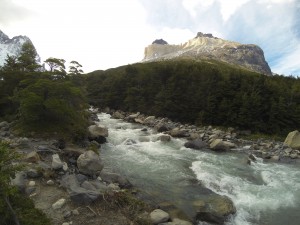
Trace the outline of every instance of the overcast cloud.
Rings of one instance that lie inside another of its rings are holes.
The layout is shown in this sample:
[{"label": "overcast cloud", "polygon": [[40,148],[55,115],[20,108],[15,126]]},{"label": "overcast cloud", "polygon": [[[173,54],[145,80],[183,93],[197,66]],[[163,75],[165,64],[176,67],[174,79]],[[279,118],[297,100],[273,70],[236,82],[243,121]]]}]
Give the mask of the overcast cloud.
[{"label": "overcast cloud", "polygon": [[300,75],[300,0],[166,0],[49,0],[0,0],[0,29],[10,37],[21,34],[29,36],[35,45],[43,60],[49,57],[63,58],[68,61],[77,60],[84,65],[85,71],[114,67],[142,60],[144,47],[151,43],[154,39],[163,38],[171,44],[178,44],[194,37],[198,31],[210,33],[218,37],[246,44],[257,44],[264,50],[266,58],[273,72],[288,75]]}]

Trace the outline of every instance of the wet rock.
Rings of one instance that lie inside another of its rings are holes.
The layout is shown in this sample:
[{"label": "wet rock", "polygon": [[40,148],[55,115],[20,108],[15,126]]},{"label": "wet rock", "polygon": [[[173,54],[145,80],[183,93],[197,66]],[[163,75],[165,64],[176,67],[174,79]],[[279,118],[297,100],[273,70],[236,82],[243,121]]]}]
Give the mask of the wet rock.
[{"label": "wet rock", "polygon": [[170,130],[170,127],[166,124],[162,122],[159,122],[155,127],[155,128],[157,131],[158,132],[165,132]]},{"label": "wet rock", "polygon": [[137,143],[135,140],[131,139],[128,138],[127,140],[126,138],[125,142],[124,140],[122,144],[127,145],[132,145]]},{"label": "wet rock", "polygon": [[227,141],[223,141],[222,139],[216,139],[210,144],[210,148],[215,151],[227,151],[231,149],[232,148],[236,147],[235,144],[232,143]]},{"label": "wet rock", "polygon": [[196,140],[189,141],[184,144],[184,145],[186,148],[190,148],[198,150],[202,149],[207,147],[207,146],[206,142],[205,142],[200,139],[196,139]]},{"label": "wet rock", "polygon": [[139,136],[139,141],[142,142],[150,142],[150,138],[145,136],[141,136],[140,138]]},{"label": "wet rock", "polygon": [[167,135],[160,135],[162,136],[158,137],[159,140],[163,142],[170,142],[171,140],[171,136]]},{"label": "wet rock", "polygon": [[108,129],[106,127],[98,125],[92,125],[88,127],[88,139],[91,141],[95,141],[101,144],[105,143],[106,141],[106,137],[108,137]]},{"label": "wet rock", "polygon": [[160,209],[156,209],[150,213],[150,218],[153,224],[158,224],[163,223],[168,221],[169,219],[170,218],[168,213]]},{"label": "wet rock", "polygon": [[155,124],[155,116],[149,116],[142,122],[146,125],[151,125]]},{"label": "wet rock", "polygon": [[229,216],[236,213],[236,209],[233,203],[228,197],[224,196],[220,196],[216,195],[217,196],[212,196],[207,199],[194,202],[194,206],[196,207],[197,211],[196,220],[199,221],[204,221],[213,223],[218,224],[224,224],[228,217]]},{"label": "wet rock", "polygon": [[119,111],[115,111],[112,115],[113,118],[118,119],[124,119],[125,118],[124,114]]},{"label": "wet rock", "polygon": [[126,120],[130,122],[134,122],[136,118],[140,115],[140,112],[135,113],[137,114],[132,114],[125,118]]},{"label": "wet rock", "polygon": [[80,172],[87,175],[96,175],[100,173],[103,168],[103,164],[99,156],[94,152],[90,150],[86,152],[78,157],[77,161],[77,165]]},{"label": "wet rock", "polygon": [[300,149],[300,132],[297,130],[294,131],[289,133],[284,142],[284,144],[285,144],[291,148],[296,149]]},{"label": "wet rock", "polygon": [[176,128],[175,128],[170,131],[170,135],[173,137],[180,137],[178,138],[183,137],[188,137],[189,135],[187,131],[187,130]]}]

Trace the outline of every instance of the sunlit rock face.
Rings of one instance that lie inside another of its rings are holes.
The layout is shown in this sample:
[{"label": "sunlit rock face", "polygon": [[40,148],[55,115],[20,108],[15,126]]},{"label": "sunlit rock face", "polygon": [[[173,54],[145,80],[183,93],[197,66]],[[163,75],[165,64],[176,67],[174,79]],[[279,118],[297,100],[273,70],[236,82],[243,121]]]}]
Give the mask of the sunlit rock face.
[{"label": "sunlit rock face", "polygon": [[[26,36],[17,36],[10,39],[7,35],[0,30],[0,66],[3,66],[7,57],[7,55],[12,56],[16,56],[20,53],[22,46],[25,42],[29,42],[32,43],[30,39]],[[37,60],[38,61],[40,61],[39,56]]]},{"label": "sunlit rock face", "polygon": [[204,34],[199,31],[196,37],[182,44],[178,45],[170,45],[165,41],[161,39],[155,41],[150,45],[145,48],[145,50],[143,62],[166,60],[178,58],[208,59],[216,60],[225,62],[230,64],[237,65],[250,70],[268,75],[272,75],[271,69],[265,59],[263,50],[259,46],[251,44],[243,44],[214,37],[212,34]]}]

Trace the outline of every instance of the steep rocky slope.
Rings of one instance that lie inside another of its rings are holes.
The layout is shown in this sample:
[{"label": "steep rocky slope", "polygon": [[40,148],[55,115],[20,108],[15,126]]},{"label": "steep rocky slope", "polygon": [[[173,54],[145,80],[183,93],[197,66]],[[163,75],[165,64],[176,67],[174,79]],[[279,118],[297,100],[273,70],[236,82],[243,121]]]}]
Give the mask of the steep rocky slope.
[{"label": "steep rocky slope", "polygon": [[145,48],[145,55],[143,60],[144,62],[165,60],[177,58],[209,59],[218,60],[231,64],[240,66],[247,69],[268,75],[272,75],[270,68],[264,57],[264,52],[259,46],[251,44],[243,44],[214,37],[210,34],[205,34],[198,32],[197,36],[190,40],[185,43],[178,45],[169,45],[166,41],[162,40],[156,40],[150,45]]},{"label": "steep rocky slope", "polygon": [[[17,36],[10,39],[7,35],[0,30],[0,66],[3,66],[5,62],[7,55],[13,56],[17,56],[20,53],[22,46],[25,42],[29,42],[32,43],[30,39],[26,36]],[[39,58],[38,61],[40,61]]]}]

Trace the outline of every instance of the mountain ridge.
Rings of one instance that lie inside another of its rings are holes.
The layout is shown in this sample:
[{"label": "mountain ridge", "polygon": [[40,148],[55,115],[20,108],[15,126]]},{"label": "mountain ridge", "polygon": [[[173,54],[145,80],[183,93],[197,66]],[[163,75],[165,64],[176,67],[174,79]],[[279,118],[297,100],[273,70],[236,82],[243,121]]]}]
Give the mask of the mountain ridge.
[{"label": "mountain ridge", "polygon": [[[14,37],[10,39],[4,32],[0,30],[0,66],[2,66],[5,64],[5,60],[7,57],[7,55],[13,56],[17,56],[20,52],[22,48],[22,45],[26,42],[30,42],[33,46],[33,44],[29,37],[21,35],[17,36],[14,36]],[[40,57],[38,55],[38,61],[40,61]]]},{"label": "mountain ridge", "polygon": [[230,64],[237,65],[250,70],[268,75],[272,75],[271,69],[265,59],[263,50],[259,46],[252,44],[241,44],[237,42],[225,40],[220,38],[215,37],[211,34],[205,34],[201,32],[198,32],[196,37],[182,44],[176,45],[168,45],[166,41],[162,39],[156,40],[150,45],[145,48],[143,63],[144,62],[165,60],[169,60],[177,58],[208,59],[212,59],[225,62]]}]

